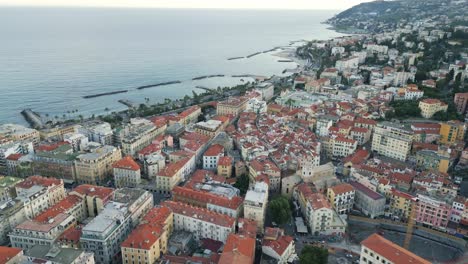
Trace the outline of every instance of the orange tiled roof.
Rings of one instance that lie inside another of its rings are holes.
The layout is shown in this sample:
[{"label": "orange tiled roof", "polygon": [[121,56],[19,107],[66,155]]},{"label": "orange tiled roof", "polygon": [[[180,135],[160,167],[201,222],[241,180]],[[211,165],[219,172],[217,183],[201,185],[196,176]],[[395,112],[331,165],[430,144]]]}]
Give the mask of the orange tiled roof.
[{"label": "orange tiled roof", "polygon": [[332,189],[335,194],[335,195],[340,194],[346,193],[349,192],[354,191],[354,189],[350,184],[344,183],[342,184],[336,185],[330,188],[331,189]]},{"label": "orange tiled roof", "polygon": [[13,258],[22,252],[22,249],[20,248],[14,248],[10,247],[0,246],[0,263],[6,263]]},{"label": "orange tiled roof", "polygon": [[30,176],[23,181],[17,184],[16,185],[17,188],[28,189],[32,187],[33,186],[38,185],[44,187],[48,187],[57,186],[63,184],[62,180],[54,178],[50,178],[39,176]]},{"label": "orange tiled roof", "polygon": [[123,169],[128,170],[139,171],[140,169],[140,167],[131,156],[127,156],[118,161],[113,164],[113,168]]},{"label": "orange tiled roof", "polygon": [[6,159],[9,160],[16,161],[20,159],[23,155],[24,154],[17,153],[9,155]]},{"label": "orange tiled roof", "polygon": [[77,204],[82,203],[83,199],[81,197],[72,194],[68,196],[53,206],[49,208],[34,218],[35,221],[40,222],[46,222],[54,218],[59,214],[68,212],[68,210],[76,206]]},{"label": "orange tiled roof", "polygon": [[204,154],[204,156],[217,156],[223,153],[224,153],[224,147],[222,145],[218,144],[214,144],[208,148]]},{"label": "orange tiled roof", "polygon": [[228,228],[233,227],[236,220],[230,216],[217,213],[208,210],[203,208],[194,207],[187,204],[182,203],[173,201],[165,201],[160,205],[168,207],[176,214],[180,214],[189,217],[198,219],[202,221],[209,222],[219,226],[228,227]]},{"label": "orange tiled roof", "polygon": [[162,170],[158,173],[158,176],[167,177],[172,177],[176,175],[176,173],[180,171],[187,163],[190,159],[191,158],[184,158],[176,162],[170,163]]},{"label": "orange tiled roof", "polygon": [[275,240],[264,240],[263,242],[263,246],[265,247],[269,247],[275,251],[278,255],[282,256],[293,241],[293,238],[290,236],[282,236]]},{"label": "orange tiled roof", "polygon": [[377,234],[374,234],[361,242],[362,245],[368,248],[390,261],[394,263],[401,263],[424,264],[428,264],[432,263],[428,261],[405,249],[388,240]]},{"label": "orange tiled roof", "polygon": [[127,238],[121,245],[122,247],[149,250],[160,237],[163,234],[165,222],[168,218],[172,212],[169,208],[165,207],[154,207],[146,214],[142,221],[140,225],[135,228]]},{"label": "orange tiled roof", "polygon": [[228,156],[223,156],[225,157],[220,157],[218,161],[218,166],[231,166],[233,161],[233,159],[232,158]]},{"label": "orange tiled roof", "polygon": [[94,196],[98,197],[105,202],[111,199],[115,189],[106,187],[84,184],[76,187],[71,191],[74,192],[78,193],[82,195],[90,196]]},{"label": "orange tiled roof", "polygon": [[227,240],[222,254],[218,264],[251,264],[254,262],[255,252],[255,244],[256,242],[254,238],[246,237],[234,234],[230,234]]},{"label": "orange tiled roof", "polygon": [[[243,201],[242,197],[236,196],[231,199],[226,197],[217,195],[207,192],[191,189],[186,187],[182,187],[176,186],[172,191],[173,197],[176,202],[179,198],[183,198],[197,201],[197,202],[205,204],[213,204],[219,206],[236,210],[242,205]],[[183,201],[183,199],[180,200]]]}]

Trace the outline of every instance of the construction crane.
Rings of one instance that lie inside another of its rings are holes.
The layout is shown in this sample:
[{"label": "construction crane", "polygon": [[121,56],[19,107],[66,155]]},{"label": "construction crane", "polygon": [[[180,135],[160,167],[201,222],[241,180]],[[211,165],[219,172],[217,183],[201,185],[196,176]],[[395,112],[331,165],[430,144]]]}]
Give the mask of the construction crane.
[{"label": "construction crane", "polygon": [[411,204],[411,209],[410,213],[408,217],[408,221],[407,225],[405,238],[403,246],[405,249],[409,250],[410,243],[412,238],[414,226],[416,223],[416,213],[417,205],[419,200],[417,198],[413,198]]}]

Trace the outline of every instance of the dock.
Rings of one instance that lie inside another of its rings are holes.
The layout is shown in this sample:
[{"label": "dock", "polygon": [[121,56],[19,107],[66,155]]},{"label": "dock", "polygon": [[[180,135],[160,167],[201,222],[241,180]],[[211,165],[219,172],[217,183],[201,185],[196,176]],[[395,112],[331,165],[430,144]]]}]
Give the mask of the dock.
[{"label": "dock", "polygon": [[24,109],[21,113],[25,119],[30,125],[31,127],[36,128],[42,128],[44,125],[39,115],[31,110],[32,109]]},{"label": "dock", "polygon": [[121,99],[119,100],[118,101],[118,102],[124,105],[125,105],[130,108],[134,108],[137,106],[134,103],[129,100],[125,99]]}]

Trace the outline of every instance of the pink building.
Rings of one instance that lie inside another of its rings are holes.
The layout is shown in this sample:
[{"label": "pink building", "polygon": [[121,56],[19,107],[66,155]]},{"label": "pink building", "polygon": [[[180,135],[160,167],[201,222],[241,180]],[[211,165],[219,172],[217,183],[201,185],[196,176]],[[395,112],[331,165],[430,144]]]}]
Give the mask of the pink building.
[{"label": "pink building", "polygon": [[417,223],[421,224],[428,227],[441,230],[445,230],[447,226],[451,209],[450,205],[443,201],[438,200],[434,198],[419,194],[417,196],[418,200],[416,212],[416,219]]}]

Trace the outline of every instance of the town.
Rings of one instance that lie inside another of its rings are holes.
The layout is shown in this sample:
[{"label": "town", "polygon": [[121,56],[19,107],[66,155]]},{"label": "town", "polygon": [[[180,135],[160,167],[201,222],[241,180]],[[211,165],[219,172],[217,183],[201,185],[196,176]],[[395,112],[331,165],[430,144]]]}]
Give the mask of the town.
[{"label": "town", "polygon": [[[461,16],[418,16],[412,19],[401,19],[391,26],[381,23],[373,32],[340,37],[324,41],[312,41],[296,49],[295,58],[306,62],[290,76],[259,79],[232,89],[219,89],[188,98],[156,113],[144,106],[123,113],[64,122],[49,122],[44,126],[32,128],[17,124],[0,124],[0,241],[0,263],[205,263],[454,263],[467,258],[468,218],[468,149],[467,145],[468,99],[468,22],[466,14]],[[348,20],[341,17],[334,24],[345,24]],[[34,113],[29,113],[37,123],[42,123]],[[356,27],[370,25],[355,22]]]}]

